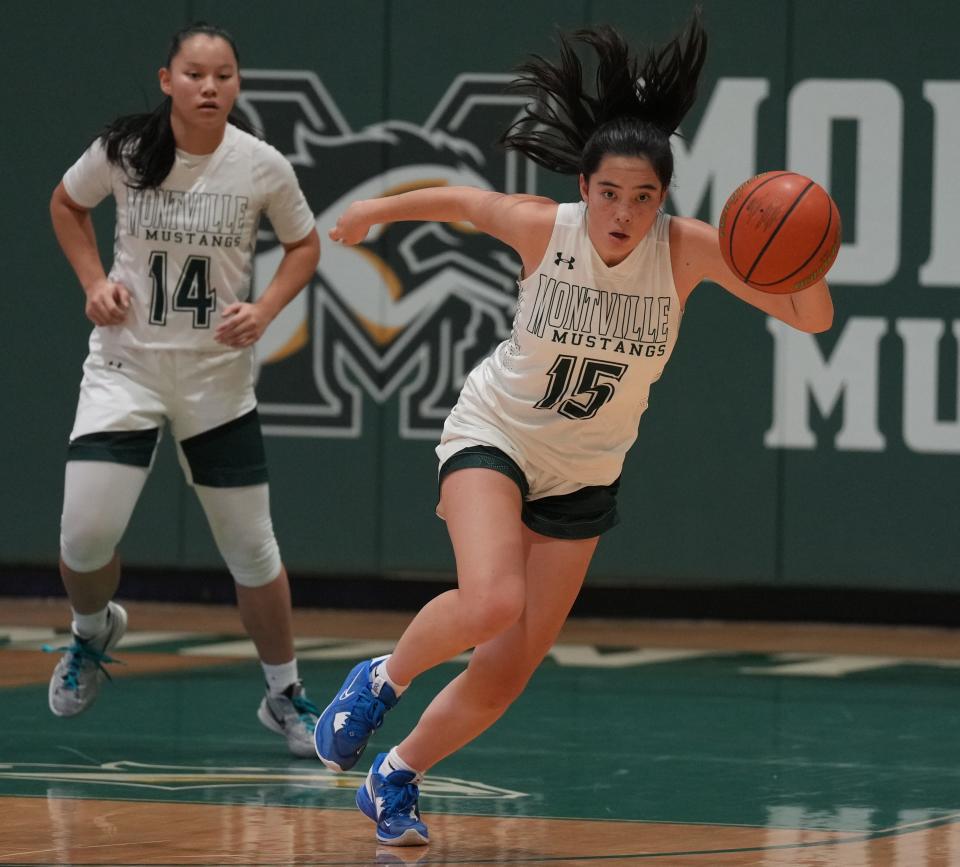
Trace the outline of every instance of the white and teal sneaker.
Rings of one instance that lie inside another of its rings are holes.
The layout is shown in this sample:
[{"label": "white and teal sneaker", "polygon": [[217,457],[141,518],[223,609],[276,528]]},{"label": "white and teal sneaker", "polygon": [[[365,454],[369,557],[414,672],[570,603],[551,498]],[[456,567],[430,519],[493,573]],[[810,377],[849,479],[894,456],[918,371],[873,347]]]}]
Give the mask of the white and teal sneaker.
[{"label": "white and teal sneaker", "polygon": [[357,792],[356,803],[361,812],[377,824],[376,839],[383,844],[397,846],[421,846],[429,843],[428,829],[421,819],[418,803],[421,776],[411,771],[397,770],[385,776],[379,771],[388,753],[381,753],[375,759],[364,783]]},{"label": "white and teal sneaker", "polygon": [[261,701],[257,715],[262,724],[269,729],[285,737],[290,751],[293,755],[300,757],[315,757],[314,733],[319,711],[307,697],[300,681],[290,685],[281,695],[272,695],[268,692]]},{"label": "white and teal sneaker", "polygon": [[55,668],[49,684],[48,696],[50,709],[56,716],[67,717],[77,715],[92,705],[95,700],[104,679],[111,679],[103,664],[118,662],[108,654],[119,642],[125,633],[127,625],[127,614],[124,608],[113,602],[108,602],[107,627],[102,633],[86,640],[73,633],[73,641],[69,646],[43,649],[64,652]]}]

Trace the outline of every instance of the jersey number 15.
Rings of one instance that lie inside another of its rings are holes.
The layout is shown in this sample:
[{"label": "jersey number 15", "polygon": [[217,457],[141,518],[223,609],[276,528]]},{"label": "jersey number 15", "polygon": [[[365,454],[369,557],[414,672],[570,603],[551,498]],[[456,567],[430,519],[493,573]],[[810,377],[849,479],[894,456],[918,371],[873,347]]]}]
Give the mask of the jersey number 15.
[{"label": "jersey number 15", "polygon": [[[576,376],[578,357],[560,354],[548,372],[549,380],[545,394],[534,406],[540,409],[554,409],[565,417],[575,420],[584,420],[593,418],[601,407],[614,396],[615,384],[602,379],[620,381],[627,369],[627,365],[610,361],[584,358]],[[575,381],[572,391],[569,386]]]}]

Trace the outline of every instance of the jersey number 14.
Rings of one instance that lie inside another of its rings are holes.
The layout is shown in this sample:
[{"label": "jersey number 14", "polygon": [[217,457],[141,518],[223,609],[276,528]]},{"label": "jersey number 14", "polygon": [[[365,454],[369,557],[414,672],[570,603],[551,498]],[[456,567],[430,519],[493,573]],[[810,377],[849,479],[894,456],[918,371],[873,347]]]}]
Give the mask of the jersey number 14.
[{"label": "jersey number 14", "polygon": [[[212,313],[216,306],[216,292],[210,285],[210,257],[191,255],[186,260],[173,293],[172,310],[180,312],[191,312],[193,316],[193,327],[200,329],[209,328]],[[166,325],[167,310],[167,252],[155,251],[150,254],[148,265],[152,282],[152,292],[149,322],[156,325]]]}]

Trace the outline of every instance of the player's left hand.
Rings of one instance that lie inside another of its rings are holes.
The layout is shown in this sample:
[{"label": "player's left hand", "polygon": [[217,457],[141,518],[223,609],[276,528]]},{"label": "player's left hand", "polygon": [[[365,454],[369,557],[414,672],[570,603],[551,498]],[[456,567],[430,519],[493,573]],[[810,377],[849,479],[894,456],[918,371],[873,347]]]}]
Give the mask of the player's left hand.
[{"label": "player's left hand", "polygon": [[334,227],[329,230],[328,235],[334,242],[346,245],[355,245],[364,240],[370,228],[371,224],[364,207],[365,203],[361,201],[351,203],[343,214],[339,216]]},{"label": "player's left hand", "polygon": [[251,346],[261,337],[271,319],[257,303],[238,302],[229,305],[223,311],[222,320],[215,330],[214,337],[217,342],[232,348],[243,348]]}]

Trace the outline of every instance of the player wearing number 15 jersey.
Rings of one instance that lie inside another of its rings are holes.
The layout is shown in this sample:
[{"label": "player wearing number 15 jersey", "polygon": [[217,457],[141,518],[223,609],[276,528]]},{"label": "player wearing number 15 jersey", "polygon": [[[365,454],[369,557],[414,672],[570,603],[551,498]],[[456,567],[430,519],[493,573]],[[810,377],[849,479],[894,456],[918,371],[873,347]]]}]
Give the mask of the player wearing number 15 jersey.
[{"label": "player wearing number 15 jersey", "polygon": [[[424,773],[492,725],[518,695],[557,636],[581,586],[600,535],[616,523],[616,494],[625,453],[634,441],[650,388],[673,351],[681,314],[698,282],[710,279],[744,301],[805,331],[826,330],[832,321],[831,295],[823,280],[787,298],[758,292],[738,279],[723,263],[716,230],[702,221],[662,213],[674,169],[670,139],[693,102],[706,48],[706,36],[696,12],[685,34],[637,59],[619,34],[607,26],[578,32],[574,38],[595,52],[596,92],[585,86],[575,43],[564,37],[558,64],[537,55],[521,68],[517,85],[531,95],[524,114],[501,141],[550,170],[577,175],[581,201],[576,204],[465,187],[423,189],[349,205],[330,234],[334,242],[360,244],[372,225],[404,220],[467,222],[511,247],[523,264],[513,334],[469,375],[438,444],[441,516],[445,518],[456,560],[458,587],[435,597],[415,615],[390,656],[356,664],[316,725],[317,754],[332,770],[347,770],[357,762],[372,734],[415,676],[474,647],[468,666],[433,699],[411,732],[392,749],[377,756],[355,799],[360,810],[376,823],[378,840],[395,845],[419,845],[430,839],[418,808],[418,785]],[[572,755],[567,763],[577,778],[590,770]]]},{"label": "player wearing number 15 jersey", "polygon": [[682,313],[672,275],[669,238],[670,217],[658,212],[651,228],[623,261],[607,266],[588,237],[586,205],[582,203],[555,206],[555,223],[542,261],[520,283],[512,335],[470,373],[446,425],[437,451],[441,464],[469,447],[493,446],[506,454],[522,471],[527,483],[526,500],[569,494],[585,486],[608,486],[619,476],[625,453],[636,437],[639,421],[646,407],[651,383],[659,378],[675,344]]},{"label": "player wearing number 15 jersey", "polygon": [[[176,33],[159,77],[165,100],[153,113],[117,118],[69,170],[53,194],[50,213],[57,238],[86,294],[86,315],[94,323],[67,454],[59,568],[73,609],[72,639],[55,668],[49,687],[49,707],[57,716],[73,716],[95,701],[112,652],[126,631],[127,612],[112,599],[121,578],[117,548],[150,470],[161,429],[169,423],[187,479],[197,493],[219,549],[235,581],[241,617],[259,653],[267,687],[256,714],[265,726],[283,736],[294,755],[313,756],[313,733],[317,712],[303,691],[293,647],[289,585],[272,526],[264,451],[254,392],[253,347],[269,323],[310,279],[319,259],[319,242],[314,218],[288,162],[231,114],[239,89],[238,55],[232,38],[220,28],[198,22]],[[276,271],[259,299],[250,300],[252,263],[261,216],[267,217],[279,246]],[[112,194],[117,209],[112,268],[106,275],[97,250],[90,210]]]}]

